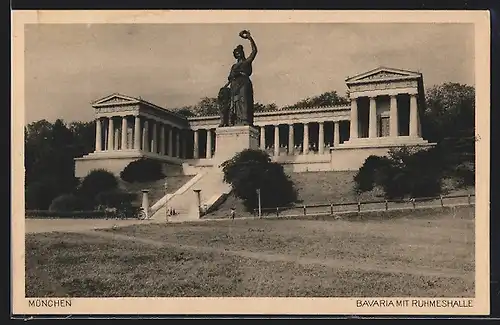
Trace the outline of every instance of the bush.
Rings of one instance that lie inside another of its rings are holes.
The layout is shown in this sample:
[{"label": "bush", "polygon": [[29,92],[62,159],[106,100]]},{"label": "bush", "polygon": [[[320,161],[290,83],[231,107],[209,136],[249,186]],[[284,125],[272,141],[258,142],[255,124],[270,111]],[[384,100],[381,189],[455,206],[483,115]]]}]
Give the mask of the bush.
[{"label": "bush", "polygon": [[95,219],[106,218],[106,213],[103,211],[64,211],[58,212],[60,211],[38,210],[25,210],[25,218],[35,218],[39,219],[44,218],[44,219],[59,218],[73,218],[78,219],[76,218]]},{"label": "bush", "polygon": [[357,193],[365,192],[372,190],[376,182],[375,178],[377,175],[376,171],[383,168],[387,165],[387,158],[371,155],[365,159],[365,161],[358,171],[354,177],[355,185],[355,189]]},{"label": "bush", "polygon": [[235,196],[241,199],[247,211],[251,211],[258,206],[257,188],[261,190],[261,205],[263,208],[280,207],[284,207],[289,205],[297,200],[297,194],[293,183],[285,173],[282,165],[272,162],[270,157],[265,151],[247,149],[237,154],[231,159],[225,162],[221,166],[224,173],[224,181],[231,184]]},{"label": "bush", "polygon": [[440,160],[441,156],[441,152],[437,149],[423,150],[414,150],[413,148],[403,147],[396,149],[391,149],[388,154],[388,157],[379,157],[371,156],[367,158],[355,177],[356,191],[361,192],[368,191],[373,189],[374,185],[380,186],[384,191],[386,198],[395,199],[399,199],[406,196],[417,197],[432,197],[440,194],[442,189],[443,166]]},{"label": "bush", "polygon": [[25,189],[25,205],[26,209],[37,209],[44,210],[48,209],[52,201],[57,194],[54,188],[49,184],[45,182],[34,182],[34,183],[27,185]]},{"label": "bush", "polygon": [[155,181],[161,179],[165,177],[162,170],[162,164],[158,161],[150,159],[145,158],[141,158],[128,164],[120,174],[120,178],[125,181],[130,182],[142,182]]},{"label": "bush", "polygon": [[85,204],[83,200],[73,194],[64,194],[55,198],[50,205],[49,210],[50,211],[65,212],[80,211],[85,208]]},{"label": "bush", "polygon": [[136,194],[132,193],[125,192],[120,190],[109,190],[111,191],[100,192],[96,197],[96,203],[100,205],[111,207],[131,207],[133,202],[136,198]]},{"label": "bush", "polygon": [[115,189],[119,186],[116,177],[110,172],[103,169],[97,169],[90,172],[82,181],[78,191],[79,196],[85,199],[89,202],[93,202],[99,193]]}]

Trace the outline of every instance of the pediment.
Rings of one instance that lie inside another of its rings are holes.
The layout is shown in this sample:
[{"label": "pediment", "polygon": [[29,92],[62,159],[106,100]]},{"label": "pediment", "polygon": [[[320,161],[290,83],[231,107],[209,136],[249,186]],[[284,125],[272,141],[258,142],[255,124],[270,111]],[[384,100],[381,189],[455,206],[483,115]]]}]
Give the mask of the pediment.
[{"label": "pediment", "polygon": [[113,94],[108,96],[107,96],[98,100],[93,103],[93,106],[99,106],[116,105],[131,104],[135,104],[139,101],[135,98],[119,94]]},{"label": "pediment", "polygon": [[416,72],[398,69],[379,67],[379,68],[357,75],[346,79],[347,84],[348,83],[367,82],[381,80],[394,80],[401,79],[416,78],[420,77],[420,73]]}]

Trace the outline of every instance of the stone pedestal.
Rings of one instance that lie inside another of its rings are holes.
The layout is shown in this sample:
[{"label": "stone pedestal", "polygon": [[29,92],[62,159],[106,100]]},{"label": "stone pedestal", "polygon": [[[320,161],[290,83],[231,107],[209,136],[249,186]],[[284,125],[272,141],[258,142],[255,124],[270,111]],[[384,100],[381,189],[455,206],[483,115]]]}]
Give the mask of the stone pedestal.
[{"label": "stone pedestal", "polygon": [[251,126],[232,126],[228,127],[220,127],[216,129],[216,149],[214,158],[216,162],[218,166],[225,161],[232,158],[237,153],[247,149],[259,149],[259,132],[258,128]]}]

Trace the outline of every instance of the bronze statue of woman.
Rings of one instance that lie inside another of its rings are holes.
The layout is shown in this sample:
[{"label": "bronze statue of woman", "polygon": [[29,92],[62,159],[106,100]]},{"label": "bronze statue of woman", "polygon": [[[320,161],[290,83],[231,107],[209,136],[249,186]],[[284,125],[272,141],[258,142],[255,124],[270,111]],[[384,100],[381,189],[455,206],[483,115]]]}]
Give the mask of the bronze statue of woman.
[{"label": "bronze statue of woman", "polygon": [[244,39],[248,39],[251,45],[252,51],[248,58],[246,58],[242,45],[238,45],[233,51],[233,55],[237,61],[232,67],[228,79],[228,83],[230,84],[231,98],[231,111],[234,115],[234,125],[253,125],[254,106],[253,91],[253,86],[250,77],[252,73],[252,63],[256,56],[257,52],[257,47],[249,31],[246,30],[239,32],[239,36]]}]

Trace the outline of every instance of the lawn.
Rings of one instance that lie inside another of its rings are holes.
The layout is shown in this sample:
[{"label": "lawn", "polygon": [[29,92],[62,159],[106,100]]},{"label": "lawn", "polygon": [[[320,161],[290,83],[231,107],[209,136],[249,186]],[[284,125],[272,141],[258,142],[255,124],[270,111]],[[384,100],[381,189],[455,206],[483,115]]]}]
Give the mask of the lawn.
[{"label": "lawn", "polygon": [[381,296],[474,297],[474,208],[461,208],[445,212],[438,210],[421,215],[409,211],[389,220],[380,219],[350,220],[228,220],[187,224],[152,224],[77,233],[50,233],[26,234],[26,293],[28,297],[41,296],[103,297],[134,296],[316,296],[320,297]]}]

